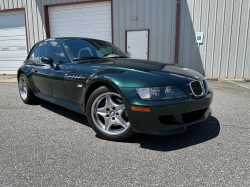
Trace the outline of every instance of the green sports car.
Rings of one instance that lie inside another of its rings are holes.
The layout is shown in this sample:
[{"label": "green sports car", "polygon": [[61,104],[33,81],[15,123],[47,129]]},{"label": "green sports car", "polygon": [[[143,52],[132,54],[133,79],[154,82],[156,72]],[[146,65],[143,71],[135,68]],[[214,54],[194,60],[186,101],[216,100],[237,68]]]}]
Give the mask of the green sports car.
[{"label": "green sports car", "polygon": [[131,136],[134,132],[138,132],[159,135],[167,135],[186,131],[186,126],[206,120],[210,112],[210,108],[213,98],[213,92],[208,86],[204,77],[196,71],[185,68],[180,68],[169,64],[158,62],[145,60],[131,59],[123,52],[118,48],[109,42],[93,39],[68,37],[64,38],[46,39],[35,44],[23,64],[18,70],[18,85],[20,96],[24,103],[28,104],[34,102],[37,97],[62,106],[87,116],[88,121],[90,125],[98,135],[106,139],[116,141],[123,140]]}]

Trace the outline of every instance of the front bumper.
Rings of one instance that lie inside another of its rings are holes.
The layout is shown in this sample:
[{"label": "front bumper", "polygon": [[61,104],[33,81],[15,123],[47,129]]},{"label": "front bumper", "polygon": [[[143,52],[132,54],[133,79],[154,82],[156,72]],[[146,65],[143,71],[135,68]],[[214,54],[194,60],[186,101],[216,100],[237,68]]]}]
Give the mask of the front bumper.
[{"label": "front bumper", "polygon": [[[186,131],[186,126],[204,121],[209,116],[210,110],[210,106],[213,100],[213,92],[210,88],[208,94],[200,98],[186,98],[169,100],[153,101],[148,101],[140,100],[136,95],[131,93],[127,90],[123,90],[123,93],[126,98],[124,102],[127,110],[132,129],[137,132],[160,135],[166,135],[178,133]],[[138,107],[149,107],[151,112],[144,112],[132,111],[131,106]]]}]

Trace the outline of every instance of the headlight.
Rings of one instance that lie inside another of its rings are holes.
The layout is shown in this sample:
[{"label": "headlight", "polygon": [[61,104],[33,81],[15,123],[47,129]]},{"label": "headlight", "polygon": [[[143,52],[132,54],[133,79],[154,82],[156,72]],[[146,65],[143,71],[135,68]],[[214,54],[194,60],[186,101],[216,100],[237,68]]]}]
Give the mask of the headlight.
[{"label": "headlight", "polygon": [[136,88],[138,94],[139,94],[142,99],[151,100],[156,100],[169,99],[178,98],[187,97],[187,96],[180,88],[172,86],[167,86],[169,87],[161,87],[143,88]]}]

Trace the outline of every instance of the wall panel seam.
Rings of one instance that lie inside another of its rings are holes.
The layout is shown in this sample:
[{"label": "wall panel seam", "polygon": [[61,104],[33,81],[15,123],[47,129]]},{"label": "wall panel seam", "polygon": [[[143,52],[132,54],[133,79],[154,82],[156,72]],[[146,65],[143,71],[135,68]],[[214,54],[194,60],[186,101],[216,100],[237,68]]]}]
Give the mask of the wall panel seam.
[{"label": "wall panel seam", "polygon": [[221,34],[221,44],[220,49],[219,64],[218,77],[220,77],[221,73],[221,66],[222,62],[221,64],[222,53],[222,49],[224,45],[222,44],[224,44],[223,41],[224,28],[225,24],[225,14],[226,4],[225,0],[222,2],[224,2],[223,13],[222,26],[223,24]]},{"label": "wall panel seam", "polygon": [[[202,62],[200,54],[200,49],[201,47],[199,43],[198,45],[197,48],[198,46],[198,51],[199,53],[196,58],[196,63],[199,63],[197,65],[197,69],[200,70],[200,66],[202,66],[203,69],[203,67]],[[199,21],[198,25],[199,33],[201,31],[201,27],[202,13],[202,1],[200,1],[200,8],[199,17]],[[198,62],[197,57],[199,59],[200,56],[200,62]]]},{"label": "wall panel seam", "polygon": [[213,77],[213,73],[214,61],[215,60],[214,56],[215,44],[216,34],[217,18],[218,4],[218,0],[216,0],[216,5],[215,12],[214,23],[213,38],[213,43],[212,54],[212,58],[210,73],[210,77]]},{"label": "wall panel seam", "polygon": [[232,27],[233,16],[234,6],[232,1],[231,7],[232,5],[231,9],[230,24],[230,31],[229,36],[228,40],[229,38],[229,43],[227,52],[228,52],[227,56],[227,60],[226,73],[226,77],[228,77],[229,60],[230,52],[231,41]]},{"label": "wall panel seam", "polygon": [[183,66],[184,52],[185,47],[184,49],[185,40],[184,35],[184,31],[186,24],[186,15],[185,17],[187,6],[187,0],[181,0],[183,5],[184,10],[180,12],[183,12],[183,24],[181,33],[182,35],[182,40],[184,41],[181,41],[182,43],[183,44],[178,47],[182,49],[179,50],[180,55],[181,54],[180,62]]},{"label": "wall panel seam", "polygon": [[234,61],[234,69],[233,78],[237,77],[236,76],[237,61],[238,55],[239,38],[240,28],[241,23],[241,19],[239,18],[241,18],[242,8],[242,3],[243,5],[242,1],[244,0],[239,1],[241,2],[240,4],[239,17],[238,26],[237,33],[236,37],[237,35],[237,40],[236,51],[235,49],[236,53]]},{"label": "wall panel seam", "polygon": [[[248,36],[249,38],[248,34],[249,28],[249,23],[250,9],[250,0],[249,0],[248,7],[248,14],[247,21],[245,37],[244,51],[243,64],[241,76],[244,77],[245,73],[244,69],[247,62],[246,61],[246,54],[247,46]],[[248,62],[249,64],[250,66],[250,62]]]},{"label": "wall panel seam", "polygon": [[[165,26],[165,20],[166,19],[162,19],[162,27],[164,30]],[[163,33],[162,40],[163,41],[165,41],[165,33],[163,30],[162,35]],[[160,57],[164,60],[162,61],[165,61],[164,54],[165,53],[162,53],[162,57]],[[164,8],[166,6],[166,2],[164,0],[164,5],[162,7]],[[163,42],[162,43],[161,47],[164,48],[164,46],[165,46]],[[166,11],[164,14],[164,18],[166,17],[166,13],[165,15]]]},{"label": "wall panel seam", "polygon": [[204,62],[204,67],[205,73],[206,75],[206,71],[207,63],[206,65],[207,61],[206,59],[207,55],[207,45],[208,41],[207,43],[208,39],[208,32],[209,22],[209,18],[208,14],[209,16],[210,6],[210,1],[208,1],[207,16],[207,20],[206,31],[205,36],[206,34],[206,41],[205,39],[206,42],[205,47]]}]

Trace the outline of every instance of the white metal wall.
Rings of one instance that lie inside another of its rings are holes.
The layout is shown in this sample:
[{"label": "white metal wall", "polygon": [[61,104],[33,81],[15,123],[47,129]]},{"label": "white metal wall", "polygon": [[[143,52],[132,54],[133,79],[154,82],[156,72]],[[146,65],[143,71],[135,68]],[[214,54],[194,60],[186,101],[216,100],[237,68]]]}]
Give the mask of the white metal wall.
[{"label": "white metal wall", "polygon": [[[113,43],[123,50],[125,51],[125,31],[128,30],[150,29],[150,38],[149,59],[170,63],[174,63],[175,34],[176,6],[176,0],[113,0],[113,29],[114,34],[113,35],[114,40]],[[85,0],[0,0],[0,9],[8,9],[25,7],[27,32],[28,47],[29,51],[35,43],[46,38],[44,12],[44,5],[67,3],[81,1]],[[134,21],[133,17],[137,17],[137,21]]]},{"label": "white metal wall", "polygon": [[[250,78],[250,39],[249,18],[250,0],[181,0],[181,17],[180,30],[179,53],[179,65],[194,69],[209,77]],[[176,0],[113,0],[113,32],[114,44],[125,51],[125,30],[131,30],[150,29],[149,54],[150,60],[162,61],[168,63],[174,63],[174,58],[176,11]],[[46,38],[44,14],[44,5],[82,1],[84,0],[0,0],[0,9],[9,9],[25,7],[28,47],[29,50],[36,42]],[[198,45],[194,43],[195,32],[204,31],[204,41],[202,45]],[[132,20],[137,16],[137,21]]]},{"label": "white metal wall", "polygon": [[[181,0],[181,18],[180,31],[179,54],[179,63],[180,65],[194,69],[202,73],[208,77],[248,78],[250,78],[250,36],[249,21],[250,0]],[[201,45],[195,44],[195,32],[204,32],[203,44]]]},{"label": "white metal wall", "polygon": [[44,9],[44,5],[57,4],[65,3],[69,3],[81,1],[91,1],[89,0],[0,0],[0,10],[19,8],[25,7],[26,22],[27,36],[28,46],[28,50],[30,50],[35,43],[46,38],[45,25]]},{"label": "white metal wall", "polygon": [[[149,59],[163,62],[168,63],[174,63],[175,37],[176,15],[176,0],[113,0],[113,18],[114,44],[118,46],[125,51],[125,30],[140,30],[149,29]],[[137,21],[133,20],[137,16]]]},{"label": "white metal wall", "polygon": [[24,11],[22,10],[17,10],[19,11],[1,12],[0,13],[0,74],[6,73],[8,74],[12,74],[16,72],[17,70],[22,64],[27,55],[26,41],[25,22]]},{"label": "white metal wall", "polygon": [[58,6],[49,7],[48,11],[49,13],[50,35],[51,38],[56,37],[79,37],[94,38],[107,41],[112,42],[111,18],[111,1],[105,1],[101,2],[97,2],[77,4]]}]

